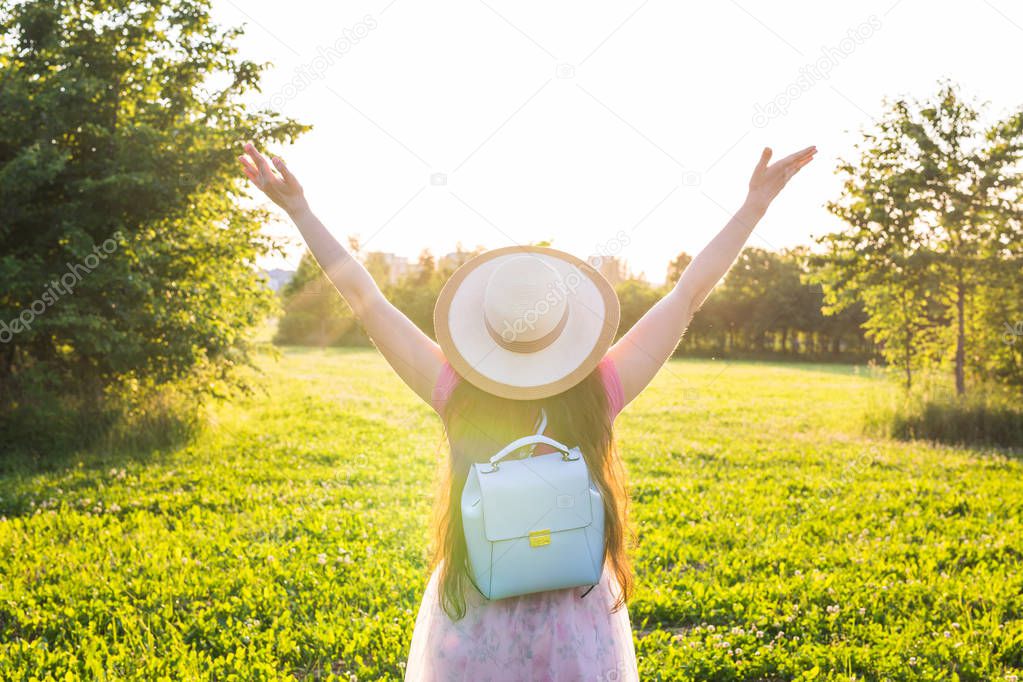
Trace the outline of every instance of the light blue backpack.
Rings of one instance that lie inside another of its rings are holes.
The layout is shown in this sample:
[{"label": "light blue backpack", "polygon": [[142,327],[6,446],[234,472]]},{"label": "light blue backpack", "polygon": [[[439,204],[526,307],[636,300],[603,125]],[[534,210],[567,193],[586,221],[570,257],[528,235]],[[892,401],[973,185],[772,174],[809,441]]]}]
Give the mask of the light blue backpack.
[{"label": "light blue backpack", "polygon": [[[604,508],[601,495],[591,478],[584,458],[578,447],[570,448],[544,435],[547,418],[543,412],[537,433],[513,441],[485,462],[472,464],[461,499],[462,517],[472,581],[484,597],[492,600],[545,591],[595,585],[600,581],[604,560]],[[552,447],[558,452],[533,456],[532,449],[540,442]],[[511,454],[530,446],[528,458],[507,459]]]}]

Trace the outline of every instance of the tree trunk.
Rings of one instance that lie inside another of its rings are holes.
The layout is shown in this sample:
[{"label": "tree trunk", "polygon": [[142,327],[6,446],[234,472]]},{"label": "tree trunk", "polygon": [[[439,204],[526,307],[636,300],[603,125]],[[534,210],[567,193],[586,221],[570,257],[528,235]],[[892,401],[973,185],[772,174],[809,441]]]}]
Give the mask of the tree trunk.
[{"label": "tree trunk", "polygon": [[964,375],[965,353],[965,324],[964,319],[965,295],[962,270],[960,266],[958,273],[956,296],[957,318],[957,330],[955,364],[955,380],[957,397],[965,395],[965,380]]},{"label": "tree trunk", "polygon": [[907,325],[905,337],[905,386],[907,391],[911,389],[912,383],[912,377],[911,360],[912,356],[911,337],[911,331],[908,325]]}]

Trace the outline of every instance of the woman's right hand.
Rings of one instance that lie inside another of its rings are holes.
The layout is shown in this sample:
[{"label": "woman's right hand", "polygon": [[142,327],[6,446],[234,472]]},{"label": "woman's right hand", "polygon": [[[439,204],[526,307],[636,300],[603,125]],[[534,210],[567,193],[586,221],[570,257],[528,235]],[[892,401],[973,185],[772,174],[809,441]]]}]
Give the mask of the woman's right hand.
[{"label": "woman's right hand", "polygon": [[747,203],[761,211],[766,211],[768,206],[796,173],[813,159],[817,151],[816,146],[811,146],[792,154],[768,166],[773,151],[769,148],[764,149],[760,160],[755,168],[750,181]]},{"label": "woman's right hand", "polygon": [[[256,148],[252,141],[243,145],[246,153],[237,157],[250,180],[274,202],[292,216],[296,215],[308,208],[302,187],[280,157],[273,157],[273,166]],[[276,167],[277,173],[273,172]]]}]

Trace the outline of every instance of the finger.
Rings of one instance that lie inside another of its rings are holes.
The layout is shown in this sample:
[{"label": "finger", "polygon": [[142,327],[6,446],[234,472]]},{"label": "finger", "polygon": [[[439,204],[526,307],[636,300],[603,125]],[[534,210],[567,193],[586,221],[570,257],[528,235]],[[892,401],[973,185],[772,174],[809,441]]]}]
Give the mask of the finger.
[{"label": "finger", "polygon": [[766,168],[769,161],[773,153],[770,147],[765,147],[763,151],[760,159],[756,167],[756,171],[760,171]]},{"label": "finger", "polygon": [[814,155],[811,155],[799,161],[796,165],[796,171],[802,168],[811,162],[815,157]]},{"label": "finger", "polygon": [[258,169],[247,155],[240,155],[238,158],[247,176],[254,181],[259,177],[259,173]]},{"label": "finger", "polygon": [[265,174],[268,179],[273,176],[273,172],[268,161],[263,154],[259,152],[253,143],[250,141],[245,144],[245,150],[254,161],[260,173]]},{"label": "finger", "polygon": [[810,156],[786,168],[785,173],[786,182],[799,172],[801,169],[812,161],[813,157]]},{"label": "finger", "polygon": [[272,158],[274,166],[279,172],[287,185],[291,186],[297,186],[298,184],[297,178],[291,172],[281,157],[275,156]]},{"label": "finger", "polygon": [[811,146],[789,155],[778,162],[780,165],[790,164],[801,160],[809,156],[810,158],[817,151],[815,146]]}]

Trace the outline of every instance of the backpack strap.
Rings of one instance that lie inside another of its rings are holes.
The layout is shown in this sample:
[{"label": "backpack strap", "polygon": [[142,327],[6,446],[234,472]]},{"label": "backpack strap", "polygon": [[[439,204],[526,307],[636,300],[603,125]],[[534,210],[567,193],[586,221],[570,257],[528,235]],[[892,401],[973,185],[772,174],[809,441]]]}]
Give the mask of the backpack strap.
[{"label": "backpack strap", "polygon": [[536,434],[543,434],[547,424],[547,415],[545,410],[542,407],[540,411],[540,416],[536,423]]},{"label": "backpack strap", "polygon": [[[542,435],[547,425],[547,415],[545,410],[541,408],[539,416],[535,425],[536,431],[536,435]],[[529,456],[531,457],[534,455],[536,444],[534,443],[529,449]]]}]

